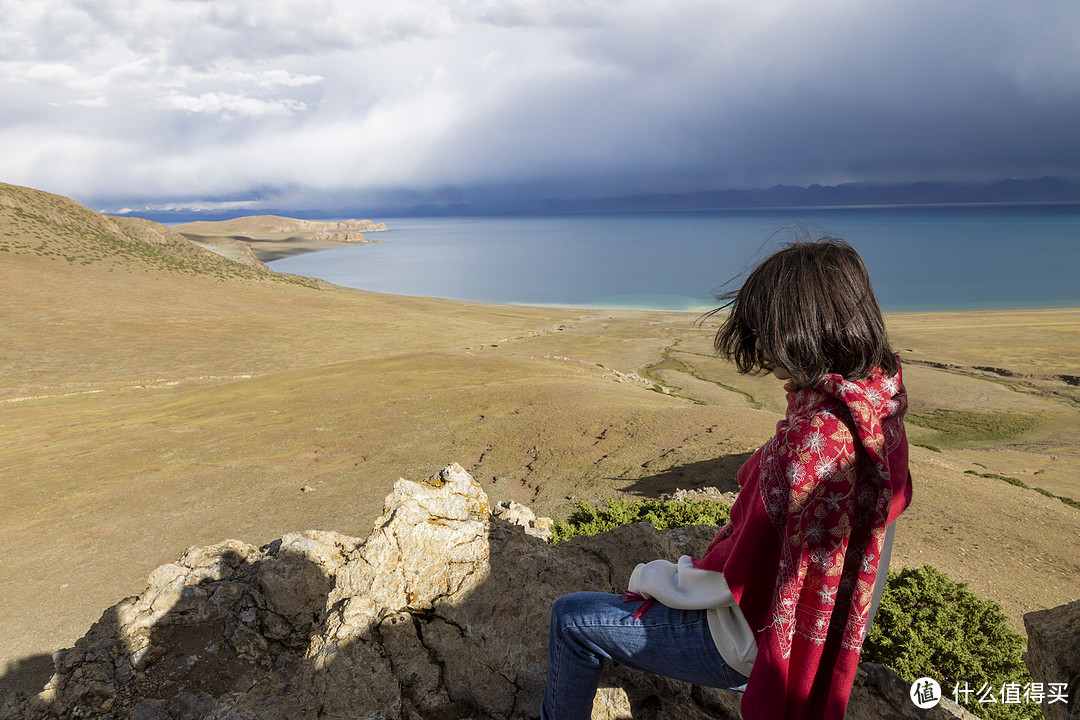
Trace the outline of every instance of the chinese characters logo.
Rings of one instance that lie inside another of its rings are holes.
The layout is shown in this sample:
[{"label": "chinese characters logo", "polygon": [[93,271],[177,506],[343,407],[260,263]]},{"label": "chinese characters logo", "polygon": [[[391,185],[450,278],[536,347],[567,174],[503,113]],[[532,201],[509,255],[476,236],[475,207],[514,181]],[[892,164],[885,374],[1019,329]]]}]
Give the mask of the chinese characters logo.
[{"label": "chinese characters logo", "polygon": [[927,709],[937,706],[941,699],[941,689],[939,683],[931,678],[923,677],[916,680],[912,685],[909,693],[912,701],[915,706],[921,709]]}]

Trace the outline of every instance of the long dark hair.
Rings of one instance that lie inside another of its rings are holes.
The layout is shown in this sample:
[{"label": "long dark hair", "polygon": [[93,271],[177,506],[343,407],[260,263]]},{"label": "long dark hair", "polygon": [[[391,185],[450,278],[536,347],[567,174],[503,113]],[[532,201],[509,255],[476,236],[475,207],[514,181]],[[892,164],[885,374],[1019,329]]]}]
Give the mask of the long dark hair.
[{"label": "long dark hair", "polygon": [[862,259],[850,245],[837,237],[824,237],[817,240],[801,240],[790,243],[755,266],[740,288],[716,296],[722,305],[708,314],[729,310],[714,339],[716,352],[732,360],[742,374],[767,370],[762,351],[756,348],[757,340],[775,364],[787,371],[796,389],[816,386],[826,373],[838,373],[848,380],[865,379],[876,366],[893,376],[897,371],[897,363],[889,345],[884,321]]}]

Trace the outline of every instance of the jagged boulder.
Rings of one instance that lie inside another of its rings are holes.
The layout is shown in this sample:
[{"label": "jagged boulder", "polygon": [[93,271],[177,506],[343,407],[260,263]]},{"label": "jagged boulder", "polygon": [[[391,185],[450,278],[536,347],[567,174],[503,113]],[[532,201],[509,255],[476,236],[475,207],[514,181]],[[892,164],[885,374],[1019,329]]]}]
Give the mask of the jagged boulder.
[{"label": "jagged boulder", "polygon": [[1023,619],[1028,635],[1028,649],[1024,659],[1035,682],[1055,683],[1056,687],[1044,697],[1042,708],[1046,720],[1064,720],[1080,718],[1080,600],[1054,608],[1025,614]]},{"label": "jagged boulder", "polygon": [[[188,550],[179,560],[154,570],[143,593],[111,607],[75,646],[54,655],[56,672],[44,691],[33,698],[10,700],[0,713],[3,720],[58,720],[62,718],[164,720],[301,720],[305,718],[493,720],[537,717],[544,684],[549,607],[558,595],[578,590],[621,591],[636,562],[701,551],[716,528],[682,528],[662,533],[644,522],[551,546],[525,529],[536,529],[533,514],[506,505],[502,513],[520,525],[493,516],[485,493],[459,465],[451,465],[425,482],[397,481],[369,538],[361,540],[330,532],[291,533],[261,549],[236,541]],[[691,685],[614,666],[607,669],[593,712],[594,719],[643,718],[694,720],[738,718],[739,695]],[[851,717],[915,718],[902,681],[877,665],[861,673]]]}]

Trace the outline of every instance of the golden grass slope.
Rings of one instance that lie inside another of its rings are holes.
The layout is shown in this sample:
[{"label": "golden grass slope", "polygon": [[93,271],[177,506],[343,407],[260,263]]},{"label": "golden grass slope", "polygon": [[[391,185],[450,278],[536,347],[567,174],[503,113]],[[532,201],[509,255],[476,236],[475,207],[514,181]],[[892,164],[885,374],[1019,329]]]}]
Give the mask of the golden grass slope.
[{"label": "golden grass slope", "polygon": [[[178,233],[162,225],[137,218],[115,218],[97,214],[67,198],[0,183],[0,254],[59,259],[74,265],[92,267],[112,272],[156,269],[223,280],[229,279],[252,278],[256,273],[254,269],[225,259],[192,243]],[[288,276],[276,276],[275,281],[298,281]]]},{"label": "golden grass slope", "polygon": [[[102,217],[63,197],[0,185],[0,309],[3,331],[0,347],[0,603],[0,663],[9,666],[0,689],[31,688],[48,678],[48,654],[82,635],[104,608],[141,589],[146,573],[188,548],[233,537],[260,544],[291,530],[320,528],[365,535],[394,479],[427,476],[449,461],[461,462],[495,499],[529,501],[542,513],[563,515],[575,499],[649,495],[710,484],[733,490],[734,470],[771,432],[783,409],[783,391],[771,377],[742,377],[710,354],[710,329],[688,314],[517,308],[381,295],[246,268],[193,247],[162,226]],[[945,429],[910,427],[913,440],[937,447],[911,449],[917,496],[899,529],[895,563],[931,563],[1001,603],[1018,627],[1022,612],[1075,599],[1080,580],[1076,549],[1080,512],[1057,500],[968,470],[1024,478],[1026,484],[1079,500],[1077,438],[1080,414],[1064,376],[1080,374],[1080,311],[1052,313],[890,316],[890,327],[905,358],[913,414],[947,410]],[[994,439],[961,437],[974,410],[999,419]],[[975,369],[978,365],[1010,370],[1014,377]]]}]

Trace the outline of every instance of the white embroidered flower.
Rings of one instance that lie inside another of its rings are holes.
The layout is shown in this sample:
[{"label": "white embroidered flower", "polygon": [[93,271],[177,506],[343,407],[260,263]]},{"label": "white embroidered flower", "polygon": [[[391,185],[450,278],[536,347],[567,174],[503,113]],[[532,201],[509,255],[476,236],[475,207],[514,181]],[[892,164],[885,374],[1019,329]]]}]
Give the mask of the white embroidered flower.
[{"label": "white embroidered flower", "polygon": [[830,558],[830,554],[821,548],[812,549],[809,555],[809,560],[817,571],[822,572],[827,568]]},{"label": "white embroidered flower", "polygon": [[885,378],[882,382],[881,387],[884,392],[891,397],[897,393],[899,389],[899,383],[896,376]]},{"label": "white embroidered flower", "polygon": [[876,558],[876,556],[869,552],[867,552],[862,561],[862,572],[867,572],[865,573],[873,572],[874,568],[873,569],[872,563]]},{"label": "white embroidered flower", "polygon": [[824,534],[824,526],[819,521],[815,521],[806,528],[806,537],[816,543],[820,543]]},{"label": "white embroidered flower", "polygon": [[814,453],[820,453],[824,448],[826,444],[826,437],[819,431],[814,431],[805,438],[803,445],[803,450],[808,450]]},{"label": "white embroidered flower", "polygon": [[815,465],[815,473],[819,478],[824,480],[830,477],[835,473],[836,467],[836,459],[822,456]]},{"label": "white embroidered flower", "polygon": [[776,609],[775,615],[779,621],[783,622],[789,619],[794,615],[795,609],[795,601],[789,597],[784,597],[780,599]]},{"label": "white embroidered flower", "polygon": [[818,592],[822,602],[828,604],[834,604],[835,602],[836,588],[828,587],[822,587]]},{"label": "white embroidered flower", "polygon": [[798,485],[803,480],[805,473],[803,466],[798,463],[792,463],[787,470],[787,479],[792,486]]}]

